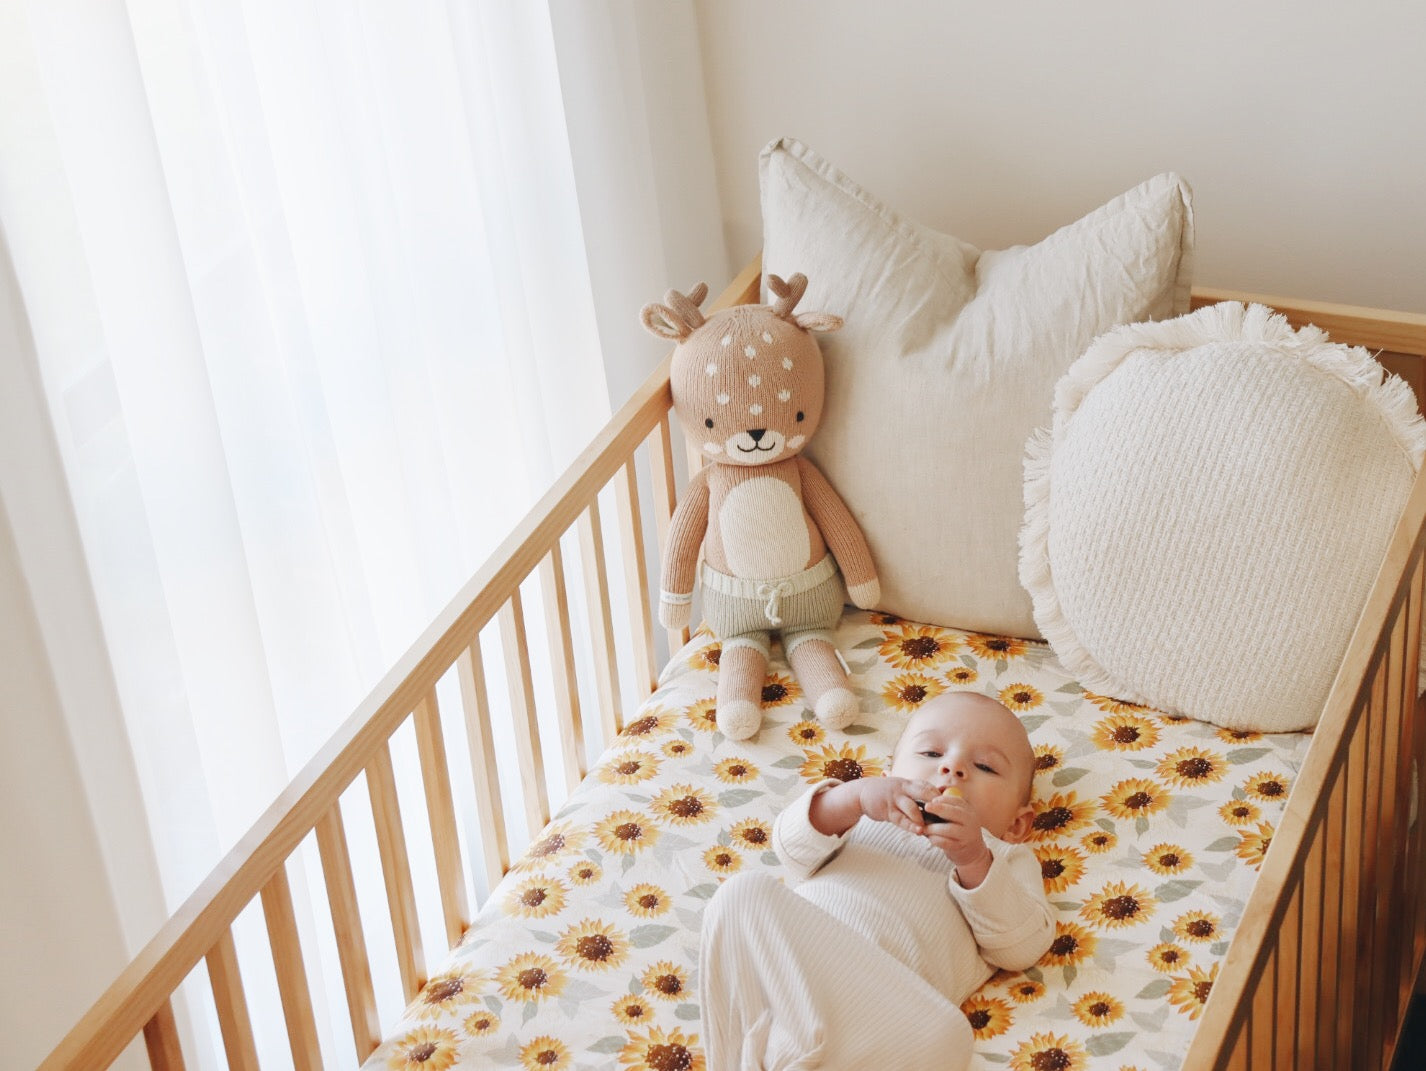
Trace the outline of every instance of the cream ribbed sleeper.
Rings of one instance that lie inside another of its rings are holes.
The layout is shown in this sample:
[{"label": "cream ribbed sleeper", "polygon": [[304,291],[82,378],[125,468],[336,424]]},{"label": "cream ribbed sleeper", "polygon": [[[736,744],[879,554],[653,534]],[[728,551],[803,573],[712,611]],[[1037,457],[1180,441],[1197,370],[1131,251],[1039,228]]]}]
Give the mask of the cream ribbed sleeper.
[{"label": "cream ribbed sleeper", "polygon": [[813,787],[777,818],[774,848],[791,873],[787,886],[768,874],[749,873],[732,876],[710,901],[703,924],[700,969],[704,1039],[709,1071],[754,1069],[963,1068],[971,1056],[972,1032],[958,1006],[1000,967],[1015,970],[1033,966],[1050,946],[1055,930],[1038,863],[1030,849],[985,836],[995,858],[984,881],[974,891],[961,888],[945,855],[923,838],[865,816],[841,837],[822,834],[809,821],[811,799],[839,782],[826,780]]}]

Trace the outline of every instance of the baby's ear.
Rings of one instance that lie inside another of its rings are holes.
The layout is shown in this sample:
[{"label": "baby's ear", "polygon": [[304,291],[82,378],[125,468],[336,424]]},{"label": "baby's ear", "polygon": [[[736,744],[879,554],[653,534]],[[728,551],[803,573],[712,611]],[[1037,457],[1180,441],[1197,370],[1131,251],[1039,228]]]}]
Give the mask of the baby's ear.
[{"label": "baby's ear", "polygon": [[830,313],[822,312],[811,312],[796,315],[793,322],[803,329],[808,331],[829,332],[840,330],[844,325],[843,318]]},{"label": "baby's ear", "polygon": [[1035,813],[1033,806],[1027,804],[1018,811],[1005,833],[1000,839],[1008,843],[1021,843],[1028,837],[1032,830]]}]

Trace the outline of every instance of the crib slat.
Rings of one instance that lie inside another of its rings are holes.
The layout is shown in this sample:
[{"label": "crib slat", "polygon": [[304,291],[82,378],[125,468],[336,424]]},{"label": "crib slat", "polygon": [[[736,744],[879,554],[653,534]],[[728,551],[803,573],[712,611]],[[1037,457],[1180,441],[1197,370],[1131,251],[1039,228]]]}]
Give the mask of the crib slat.
[{"label": "crib slat", "polygon": [[1363,937],[1360,927],[1361,887],[1363,878],[1367,840],[1364,817],[1367,792],[1366,759],[1367,727],[1363,722],[1367,713],[1363,710],[1354,726],[1348,748],[1347,781],[1349,790],[1346,799],[1342,869],[1343,894],[1340,942],[1340,970],[1344,984],[1335,1012],[1338,1058],[1348,1060],[1353,1052],[1353,1029],[1359,978],[1359,943]]},{"label": "crib slat", "polygon": [[230,1071],[258,1071],[256,1048],[232,935],[229,928],[206,955],[207,967],[228,1063]]},{"label": "crib slat", "polygon": [[302,956],[289,882],[284,864],[279,866],[260,894],[294,1066],[299,1071],[317,1071],[322,1063],[305,967]]},{"label": "crib slat", "polygon": [[1378,862],[1380,870],[1375,886],[1376,907],[1374,911],[1377,956],[1374,1005],[1380,1009],[1377,1027],[1379,1038],[1394,1039],[1398,1023],[1397,976],[1401,936],[1398,917],[1398,900],[1403,863],[1398,825],[1398,758],[1402,732],[1402,666],[1407,606],[1403,603],[1397,612],[1388,643],[1382,726],[1377,738],[1376,760],[1379,770],[1380,816]]},{"label": "crib slat", "polygon": [[1251,1045],[1249,1052],[1249,1066],[1256,1071],[1269,1071],[1275,1067],[1274,1045],[1276,1038],[1275,1022],[1277,1005],[1276,996],[1277,956],[1275,951],[1265,965],[1252,998],[1252,1010],[1249,1022]]},{"label": "crib slat", "polygon": [[595,497],[580,518],[579,527],[582,561],[591,621],[596,683],[600,703],[605,748],[611,744],[622,728],[622,718],[606,562],[598,502]]},{"label": "crib slat", "polygon": [[486,692],[482,650],[478,635],[457,658],[457,667],[467,728],[467,733],[487,885],[492,890],[503,876],[509,864],[509,851],[500,790],[497,758],[493,742],[489,704]]},{"label": "crib slat", "polygon": [[623,468],[623,479],[615,479],[616,502],[619,514],[625,579],[630,625],[629,641],[632,648],[638,694],[645,695],[653,692],[657,687],[649,586],[640,510],[636,470],[632,459]]},{"label": "crib slat", "polygon": [[[1343,991],[1344,897],[1343,879],[1344,861],[1347,853],[1346,828],[1347,798],[1350,794],[1349,771],[1343,755],[1336,769],[1336,774],[1327,785],[1328,800],[1325,830],[1324,901],[1322,962],[1323,966],[1317,1011],[1319,1066],[1330,1067],[1337,1066],[1337,1036],[1335,1028]],[[1332,881],[1325,880],[1326,873],[1332,874]]]},{"label": "crib slat", "polygon": [[1414,588],[1409,587],[1393,637],[1393,686],[1391,690],[1393,717],[1388,729],[1389,783],[1391,830],[1384,855],[1392,862],[1393,877],[1387,910],[1382,912],[1388,951],[1385,986],[1388,998],[1386,1034],[1394,1038],[1398,1033],[1409,990],[1402,985],[1414,961],[1409,958],[1415,945],[1410,920],[1411,887],[1408,883],[1413,870],[1409,827],[1413,712],[1415,704],[1415,678],[1409,675],[1411,638],[1414,634],[1413,617],[1416,601]]},{"label": "crib slat", "polygon": [[1316,1038],[1317,1010],[1316,1001],[1323,986],[1324,942],[1323,883],[1325,879],[1324,855],[1325,827],[1320,825],[1311,839],[1301,882],[1301,910],[1299,916],[1299,978],[1294,1046],[1299,1066],[1318,1066]]},{"label": "crib slat", "polygon": [[1379,1053],[1382,1010],[1380,998],[1382,946],[1378,933],[1377,898],[1385,871],[1389,864],[1378,849],[1384,823],[1382,773],[1383,733],[1386,715],[1386,691],[1388,668],[1384,651],[1374,670],[1364,727],[1366,739],[1365,769],[1367,782],[1361,831],[1363,862],[1363,873],[1359,905],[1358,942],[1359,952],[1357,998],[1359,1011],[1354,1033],[1357,1050],[1366,1054]]},{"label": "crib slat", "polygon": [[436,692],[432,689],[414,710],[414,721],[442,905],[447,939],[452,948],[458,943],[469,924],[463,865],[454,809],[450,777]]},{"label": "crib slat", "polygon": [[[668,533],[676,500],[676,479],[669,417],[666,413],[647,441],[651,472],[655,522],[661,556],[667,547]],[[689,628],[666,630],[670,654],[677,652],[689,640]]]},{"label": "crib slat", "polygon": [[557,539],[547,556],[540,563],[540,581],[554,676],[553,685],[566,781],[571,790],[581,781],[587,772],[587,765],[566,584],[561,547]]},{"label": "crib slat", "polygon": [[535,704],[532,674],[521,595],[517,588],[498,614],[510,694],[526,820],[531,837],[536,838],[549,820],[549,802]]},{"label": "crib slat", "polygon": [[143,1028],[147,1054],[152,1071],[185,1071],[185,1064],[171,1000],[165,1000]]},{"label": "crib slat", "polygon": [[[1408,621],[1403,662],[1403,740],[1399,750],[1401,769],[1398,813],[1401,817],[1404,842],[1402,877],[1403,892],[1397,897],[1402,910],[1399,933],[1407,935],[1399,944],[1401,962],[1399,967],[1398,1004],[1404,1007],[1410,999],[1415,986],[1414,968],[1426,936],[1426,896],[1407,896],[1405,890],[1417,890],[1423,871],[1423,830],[1426,826],[1426,813],[1421,796],[1426,769],[1421,764],[1426,735],[1422,730],[1420,702],[1416,695],[1419,666],[1419,644],[1411,642],[1420,635],[1421,622],[1423,556],[1417,556],[1408,589]],[[1414,812],[1415,824],[1410,823]]]},{"label": "crib slat", "polygon": [[381,1035],[364,935],[360,918],[347,841],[339,804],[335,804],[316,824],[317,843],[331,912],[356,1053],[363,1062],[380,1045]]},{"label": "crib slat", "polygon": [[1276,1027],[1275,1056],[1278,1066],[1292,1068],[1302,1067],[1297,1046],[1299,1002],[1299,988],[1302,978],[1302,947],[1300,930],[1302,914],[1303,884],[1302,875],[1294,875],[1291,897],[1279,931],[1278,953],[1274,957],[1277,963],[1277,991],[1274,999]]},{"label": "crib slat", "polygon": [[388,743],[382,743],[366,771],[390,915],[394,933],[404,998],[409,1004],[425,983],[421,940],[415,909],[415,899],[404,832],[401,823],[399,803]]}]

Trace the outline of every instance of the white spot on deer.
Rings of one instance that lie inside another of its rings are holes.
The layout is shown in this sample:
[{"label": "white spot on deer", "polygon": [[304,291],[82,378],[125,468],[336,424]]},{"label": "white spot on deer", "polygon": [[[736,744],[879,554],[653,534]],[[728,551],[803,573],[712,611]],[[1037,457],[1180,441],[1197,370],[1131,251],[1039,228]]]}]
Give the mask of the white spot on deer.
[{"label": "white spot on deer", "polygon": [[751,345],[749,345],[744,348],[744,353],[748,358],[752,358],[756,356],[756,349]]},{"label": "white spot on deer", "polygon": [[720,339],[720,344],[725,347],[731,345],[732,340],[730,335],[725,335]]},{"label": "white spot on deer", "polygon": [[789,401],[791,397],[791,393],[790,390],[785,389],[778,391],[777,396],[778,400],[785,403]]},{"label": "white spot on deer", "polygon": [[769,332],[765,331],[761,335],[763,342],[771,344],[774,340],[772,336]]},{"label": "white spot on deer", "polygon": [[761,377],[755,374],[747,377],[747,382],[750,387],[758,387],[761,382]]},{"label": "white spot on deer", "polygon": [[707,375],[711,377],[717,374],[718,370],[718,366],[714,363],[709,362],[705,370]]},{"label": "white spot on deer", "polygon": [[791,371],[793,368],[793,363],[790,357],[784,357],[782,361],[782,365],[785,370]]},{"label": "white spot on deer", "polygon": [[703,447],[704,451],[710,454],[720,454],[723,450],[723,446],[716,442],[704,442]]},{"label": "white spot on deer", "polygon": [[802,435],[797,435],[788,441],[787,445],[789,449],[795,450],[800,448],[806,441],[806,437]]},{"label": "white spot on deer", "polygon": [[749,414],[756,416],[760,415],[763,411],[763,407],[759,404],[754,403],[753,405],[749,406]]},{"label": "white spot on deer", "polygon": [[730,396],[725,393],[721,393],[716,396],[717,403],[720,405],[727,405],[730,400]]}]

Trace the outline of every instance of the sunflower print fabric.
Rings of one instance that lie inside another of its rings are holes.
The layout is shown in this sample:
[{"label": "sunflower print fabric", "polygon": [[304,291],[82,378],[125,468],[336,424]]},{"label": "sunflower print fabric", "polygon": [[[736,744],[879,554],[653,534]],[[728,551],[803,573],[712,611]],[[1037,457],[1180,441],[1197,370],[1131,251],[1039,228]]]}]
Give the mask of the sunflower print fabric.
[{"label": "sunflower print fabric", "polygon": [[998,974],[961,1007],[975,1034],[978,1067],[1012,1069],[1174,1069],[1180,1066],[1306,750],[1306,734],[1263,735],[1224,730],[1085,691],[1067,675],[1044,644],[906,622],[887,615],[848,610],[837,636],[866,711],[847,731],[828,731],[818,723],[784,661],[775,656],[763,691],[763,728],[752,741],[730,741],[716,729],[717,641],[704,630],[670,661],[656,690],[564,807],[497,887],[463,940],[366,1065],[369,1071],[444,1071],[471,1068],[705,1071],[698,1003],[698,932],[704,907],[726,876],[754,868],[782,869],[769,843],[776,814],[809,784],[829,776],[846,780],[885,775],[894,743],[911,713],[930,697],[958,688],[994,696],[1022,717],[1038,758],[1031,840],[1057,920],[1056,939],[1040,963],[1025,972]]}]

